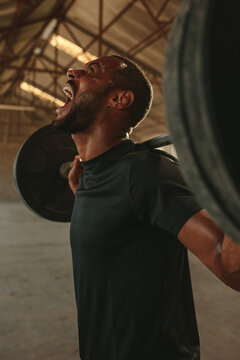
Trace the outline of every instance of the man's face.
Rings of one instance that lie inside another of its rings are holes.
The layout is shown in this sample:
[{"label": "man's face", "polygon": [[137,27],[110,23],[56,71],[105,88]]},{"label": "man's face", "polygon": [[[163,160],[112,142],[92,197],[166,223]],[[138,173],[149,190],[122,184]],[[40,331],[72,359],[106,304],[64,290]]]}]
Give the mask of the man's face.
[{"label": "man's face", "polygon": [[56,110],[57,114],[56,120],[52,123],[55,127],[69,133],[75,133],[89,128],[106,104],[106,100],[107,91],[111,88],[113,75],[112,71],[117,68],[125,65],[120,59],[108,56],[110,57],[105,57],[99,58],[86,64],[82,70],[70,70],[67,72],[68,80],[63,90],[66,95],[66,102],[64,106],[60,107]]}]

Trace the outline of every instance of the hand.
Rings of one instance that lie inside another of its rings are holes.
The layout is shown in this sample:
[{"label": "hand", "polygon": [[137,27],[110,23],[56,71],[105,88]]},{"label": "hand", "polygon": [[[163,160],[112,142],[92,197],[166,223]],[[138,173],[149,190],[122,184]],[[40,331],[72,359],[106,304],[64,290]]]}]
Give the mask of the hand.
[{"label": "hand", "polygon": [[81,164],[81,161],[79,155],[76,155],[74,160],[72,163],[71,169],[68,175],[68,182],[71,189],[74,195],[76,195],[76,192],[79,186],[79,179],[83,172],[83,168]]}]

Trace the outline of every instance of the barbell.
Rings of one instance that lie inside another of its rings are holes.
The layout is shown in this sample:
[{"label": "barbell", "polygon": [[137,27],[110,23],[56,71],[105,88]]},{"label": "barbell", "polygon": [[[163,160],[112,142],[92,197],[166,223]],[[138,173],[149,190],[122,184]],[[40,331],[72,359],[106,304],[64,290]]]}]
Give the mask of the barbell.
[{"label": "barbell", "polygon": [[[35,213],[48,220],[63,222],[70,222],[74,203],[74,196],[68,184],[68,173],[71,167],[71,163],[77,154],[77,150],[70,134],[66,134],[57,130],[50,124],[39,129],[30,136],[23,144],[20,148],[15,159],[13,170],[13,177],[16,190],[23,202]],[[171,144],[170,134],[166,134],[146,141],[143,144],[150,148],[156,148]]]},{"label": "barbell", "polygon": [[[170,33],[163,75],[164,95],[167,122],[171,135],[171,140],[175,146],[182,169],[188,183],[201,204],[210,214],[217,224],[237,242],[240,242],[240,188],[239,153],[238,149],[239,133],[238,128],[240,68],[239,63],[240,48],[238,36],[240,2],[234,2],[234,6],[226,6],[225,0],[183,0]],[[57,221],[70,221],[74,199],[66,179],[69,163],[74,157],[76,153],[76,148],[71,138],[61,133],[54,133],[48,127],[41,129],[31,137],[22,147],[18,153],[14,168],[14,177],[17,190],[24,201],[32,210],[46,218]],[[149,140],[146,145],[153,148],[163,146],[165,140],[171,141],[167,135]],[[55,184],[56,191],[53,190],[52,184]],[[63,147],[59,148],[60,142]]]},{"label": "barbell", "polygon": [[240,242],[240,180],[238,143],[239,139],[238,123],[239,109],[240,58],[239,25],[240,2],[234,2],[231,7],[223,0],[184,0],[175,19],[168,42],[163,75],[164,93],[167,123],[184,174],[195,195],[203,206],[222,229],[238,242]]}]

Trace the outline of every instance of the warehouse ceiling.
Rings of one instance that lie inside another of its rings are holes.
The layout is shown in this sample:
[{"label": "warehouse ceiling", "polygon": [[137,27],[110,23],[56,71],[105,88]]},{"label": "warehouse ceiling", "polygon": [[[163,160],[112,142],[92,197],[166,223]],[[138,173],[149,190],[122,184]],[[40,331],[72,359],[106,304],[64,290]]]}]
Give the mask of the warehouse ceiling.
[{"label": "warehouse ceiling", "polygon": [[[165,121],[162,84],[162,76],[166,46],[169,32],[179,7],[181,0],[20,0],[16,1],[1,0],[0,5],[0,119],[7,118],[13,121],[23,113],[40,127],[47,123],[51,123],[55,116],[56,105],[26,92],[21,84],[25,83],[39,89],[55,98],[64,101],[62,89],[66,81],[66,71],[70,68],[80,68],[84,65],[82,58],[77,59],[78,51],[87,57],[116,54],[124,56],[136,61],[145,71],[153,84],[154,98],[152,109],[147,119],[134,131],[132,138],[136,141],[142,141],[167,132],[167,126]],[[53,39],[57,34],[78,46],[70,53],[53,45]]]}]

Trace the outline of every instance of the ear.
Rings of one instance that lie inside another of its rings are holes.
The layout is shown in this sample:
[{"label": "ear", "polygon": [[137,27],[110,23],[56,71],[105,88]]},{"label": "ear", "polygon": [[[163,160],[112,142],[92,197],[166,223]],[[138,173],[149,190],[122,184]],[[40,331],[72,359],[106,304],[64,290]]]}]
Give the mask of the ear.
[{"label": "ear", "polygon": [[134,100],[134,93],[130,90],[119,90],[111,92],[111,93],[108,100],[108,106],[119,110],[129,108],[132,104]]}]

